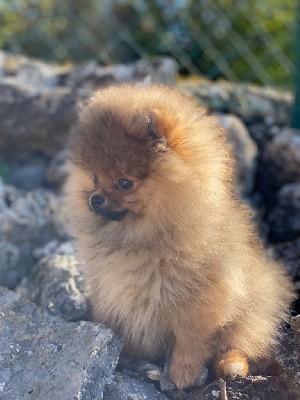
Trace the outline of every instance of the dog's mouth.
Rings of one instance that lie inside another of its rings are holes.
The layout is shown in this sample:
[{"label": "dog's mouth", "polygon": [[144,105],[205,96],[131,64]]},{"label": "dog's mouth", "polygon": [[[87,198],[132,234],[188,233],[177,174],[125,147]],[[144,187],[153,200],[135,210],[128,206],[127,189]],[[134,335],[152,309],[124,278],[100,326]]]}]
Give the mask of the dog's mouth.
[{"label": "dog's mouth", "polygon": [[129,210],[121,210],[123,211],[117,210],[113,210],[106,208],[102,207],[104,208],[100,208],[96,210],[98,211],[92,210],[95,214],[99,215],[105,219],[107,221],[120,221],[127,215],[128,211]]}]

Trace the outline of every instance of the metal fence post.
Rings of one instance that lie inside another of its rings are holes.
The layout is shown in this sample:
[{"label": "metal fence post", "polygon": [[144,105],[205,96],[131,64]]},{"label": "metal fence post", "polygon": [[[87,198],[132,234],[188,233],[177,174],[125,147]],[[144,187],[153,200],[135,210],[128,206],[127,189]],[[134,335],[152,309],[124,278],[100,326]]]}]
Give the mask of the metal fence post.
[{"label": "metal fence post", "polygon": [[299,2],[297,12],[296,28],[295,45],[295,99],[292,117],[292,127],[295,128],[300,129],[300,0]]}]

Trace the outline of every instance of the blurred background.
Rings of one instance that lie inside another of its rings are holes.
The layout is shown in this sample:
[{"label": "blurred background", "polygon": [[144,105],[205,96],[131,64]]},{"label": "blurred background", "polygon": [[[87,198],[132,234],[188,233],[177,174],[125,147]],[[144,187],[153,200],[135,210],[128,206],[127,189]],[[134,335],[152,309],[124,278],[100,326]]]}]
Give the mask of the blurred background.
[{"label": "blurred background", "polygon": [[0,0],[0,49],[62,63],[77,63],[94,59],[101,65],[129,62],[154,55],[169,55],[179,62],[181,75],[190,75],[201,74],[212,80],[224,78],[234,82],[250,82],[262,85],[269,85],[292,90],[294,80],[295,60],[294,54],[297,0],[147,0],[62,0]]}]

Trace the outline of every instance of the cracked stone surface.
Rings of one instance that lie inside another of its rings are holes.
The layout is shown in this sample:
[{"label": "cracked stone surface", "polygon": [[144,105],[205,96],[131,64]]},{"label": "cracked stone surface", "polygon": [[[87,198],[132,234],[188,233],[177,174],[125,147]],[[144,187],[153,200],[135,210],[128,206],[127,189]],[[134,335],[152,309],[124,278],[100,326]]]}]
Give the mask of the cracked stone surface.
[{"label": "cracked stone surface", "polygon": [[[299,397],[295,394],[288,393],[287,389],[283,383],[276,377],[270,377],[254,376],[226,383],[226,394],[228,400],[299,400]],[[202,392],[193,394],[186,399],[188,400],[223,400],[218,382],[214,382],[206,387]]]},{"label": "cracked stone surface", "polygon": [[118,373],[116,373],[115,378],[110,384],[106,386],[103,399],[106,400],[156,400],[169,400],[163,393],[158,392],[155,388],[153,384],[144,382]]},{"label": "cracked stone surface", "polygon": [[29,276],[23,280],[16,290],[22,295],[48,311],[51,314],[60,316],[67,321],[72,321],[85,320],[90,318],[90,308],[84,286],[83,277],[80,269],[80,265],[76,258],[72,242],[66,242],[59,244],[56,240],[48,243],[45,247],[36,250],[35,254],[41,258],[33,268]]},{"label": "cracked stone surface", "polygon": [[36,306],[4,288],[0,288],[0,352],[1,356],[0,367],[0,399],[7,400],[83,400],[102,399],[105,386],[112,382],[114,371],[122,345],[120,339],[114,336],[113,332],[102,325],[88,322],[68,323],[56,317],[51,316]]},{"label": "cracked stone surface", "polygon": [[252,140],[246,127],[240,119],[234,115],[218,114],[219,121],[224,128],[227,136],[228,141],[232,147],[236,162],[238,167],[236,177],[237,185],[242,196],[246,196],[253,191],[254,185],[258,152],[256,143]]},{"label": "cracked stone surface", "polygon": [[47,190],[41,188],[27,192],[20,191],[11,186],[5,185],[0,178],[0,285],[8,286],[11,290],[17,285],[24,276],[26,276],[34,264],[35,260],[33,252],[36,247],[46,243],[53,238],[58,236],[54,220],[54,215],[57,209],[57,196]]},{"label": "cracked stone surface", "polygon": [[20,157],[20,153],[39,151],[45,155],[52,156],[65,145],[68,134],[76,122],[76,114],[78,98],[67,88],[58,88],[54,91],[43,93],[34,93],[29,86],[23,86],[12,78],[0,82],[0,148],[5,156],[13,158]]}]

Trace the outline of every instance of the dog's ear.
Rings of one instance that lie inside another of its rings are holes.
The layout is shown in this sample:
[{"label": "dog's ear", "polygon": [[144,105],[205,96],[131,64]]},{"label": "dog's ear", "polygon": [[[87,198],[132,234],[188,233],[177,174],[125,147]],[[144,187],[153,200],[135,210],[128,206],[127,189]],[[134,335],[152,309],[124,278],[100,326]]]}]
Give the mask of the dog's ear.
[{"label": "dog's ear", "polygon": [[145,113],[145,117],[147,122],[147,136],[149,140],[153,142],[156,141],[160,140],[164,138],[163,134],[160,131],[158,122],[158,118],[156,113],[152,111]]},{"label": "dog's ear", "polygon": [[152,151],[159,152],[165,152],[169,150],[170,148],[167,142],[167,140],[164,134],[164,128],[162,124],[160,122],[158,113],[153,111],[151,111],[146,114],[147,122],[147,131],[148,139],[150,144],[150,148]]},{"label": "dog's ear", "polygon": [[152,151],[161,152],[166,152],[169,148],[166,138],[164,134],[164,129],[163,125],[159,122],[159,115],[157,111],[151,111],[142,112],[136,115],[133,120],[134,131],[139,133],[139,139],[149,142],[149,146]]},{"label": "dog's ear", "polygon": [[147,131],[148,139],[150,143],[150,148],[152,151],[159,152],[165,152],[169,150],[170,148],[168,144],[165,136],[163,132],[163,127],[159,122],[159,118],[157,113],[152,111],[146,114],[147,118]]}]

